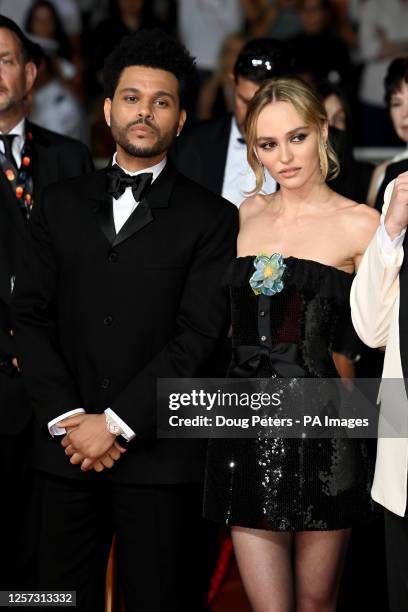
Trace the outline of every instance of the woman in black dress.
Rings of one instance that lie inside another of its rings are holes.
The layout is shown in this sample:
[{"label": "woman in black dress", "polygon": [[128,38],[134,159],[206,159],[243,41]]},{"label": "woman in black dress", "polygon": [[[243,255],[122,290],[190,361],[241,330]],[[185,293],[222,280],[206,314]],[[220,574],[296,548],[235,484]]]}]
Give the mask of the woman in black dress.
[{"label": "woman in black dress", "polygon": [[[254,378],[283,377],[276,358],[277,353],[291,355],[292,377],[296,371],[309,378],[334,378],[338,376],[333,360],[338,326],[348,313],[350,288],[354,272],[379,222],[378,212],[340,196],[327,186],[325,179],[337,171],[337,160],[328,140],[327,118],[321,101],[311,88],[300,79],[273,79],[264,84],[250,103],[246,127],[248,159],[257,179],[256,194],[245,201],[240,210],[241,225],[238,240],[238,254],[231,271],[230,286],[232,305],[233,351],[230,375]],[[251,603],[255,612],[333,612],[336,607],[337,594],[351,527],[372,514],[369,492],[369,463],[364,441],[359,439],[299,439],[264,437],[253,439],[212,440],[209,445],[205,497],[205,517],[230,526],[238,565]],[[275,194],[259,194],[266,169],[281,186]],[[251,358],[244,360],[250,348]]]}]

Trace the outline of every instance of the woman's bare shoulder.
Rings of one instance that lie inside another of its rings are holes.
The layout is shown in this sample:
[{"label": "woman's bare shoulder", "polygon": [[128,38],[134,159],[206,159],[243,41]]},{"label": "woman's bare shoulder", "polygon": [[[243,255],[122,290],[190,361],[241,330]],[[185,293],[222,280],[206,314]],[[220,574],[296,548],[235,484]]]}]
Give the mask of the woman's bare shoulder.
[{"label": "woman's bare shoulder", "polygon": [[336,194],[334,201],[335,208],[340,215],[345,217],[352,216],[357,220],[363,223],[378,222],[380,216],[377,210],[364,203],[360,203],[340,195]]},{"label": "woman's bare shoulder", "polygon": [[241,224],[251,218],[263,212],[273,196],[273,194],[266,196],[257,194],[244,200],[240,206],[239,212]]},{"label": "woman's bare shoulder", "polygon": [[380,220],[380,215],[378,211],[370,206],[365,204],[360,204],[348,199],[349,205],[344,211],[342,228],[345,234],[351,242],[364,250],[378,227]]},{"label": "woman's bare shoulder", "polygon": [[354,205],[350,207],[350,212],[354,217],[356,219],[356,223],[368,226],[378,225],[380,220],[380,214],[377,210],[366,204],[349,201]]}]

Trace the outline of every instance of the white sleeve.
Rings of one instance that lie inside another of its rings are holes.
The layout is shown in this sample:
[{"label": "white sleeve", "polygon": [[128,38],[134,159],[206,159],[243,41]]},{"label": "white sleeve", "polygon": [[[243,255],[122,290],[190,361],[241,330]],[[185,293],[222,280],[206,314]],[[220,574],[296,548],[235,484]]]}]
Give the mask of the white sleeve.
[{"label": "white sleeve", "polygon": [[48,428],[49,432],[53,437],[57,435],[66,435],[66,429],[62,427],[58,427],[57,423],[58,423],[64,419],[74,415],[75,414],[83,413],[86,411],[82,408],[78,408],[67,412],[51,420],[48,424]]},{"label": "white sleeve", "polygon": [[384,221],[382,221],[379,228],[378,233],[378,243],[384,254],[387,255],[394,256],[397,249],[402,245],[406,231],[406,228],[401,231],[401,233],[392,240],[391,239],[386,231]]},{"label": "white sleeve", "polygon": [[112,410],[108,408],[104,411],[117,426],[122,430],[122,436],[128,441],[132,440],[136,435],[134,431]]}]

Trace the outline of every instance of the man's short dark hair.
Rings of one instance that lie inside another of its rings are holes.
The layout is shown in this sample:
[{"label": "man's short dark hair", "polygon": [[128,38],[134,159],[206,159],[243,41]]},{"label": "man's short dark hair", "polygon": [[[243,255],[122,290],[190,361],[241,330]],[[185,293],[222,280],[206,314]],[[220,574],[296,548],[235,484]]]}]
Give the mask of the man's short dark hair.
[{"label": "man's short dark hair", "polygon": [[398,92],[401,88],[402,82],[408,83],[408,57],[400,57],[395,59],[390,63],[384,80],[385,94],[385,101],[388,108],[390,105],[392,95]]},{"label": "man's short dark hair", "polygon": [[132,33],[124,37],[119,44],[106,59],[103,71],[105,96],[109,98],[113,97],[122,72],[128,66],[141,66],[160,69],[170,72],[178,79],[179,87],[180,108],[185,108],[187,94],[195,77],[195,64],[193,58],[182,44],[159,29],[146,29]]},{"label": "man's short dark hair", "polygon": [[257,84],[274,77],[288,75],[293,73],[294,65],[294,57],[292,49],[289,43],[279,40],[271,38],[258,38],[250,41],[243,47],[238,56],[234,68],[234,74],[235,80],[241,77]]},{"label": "man's short dark hair", "polygon": [[38,64],[41,53],[40,50],[36,44],[30,41],[20,28],[14,21],[9,18],[5,16],[0,14],[0,28],[7,29],[15,34],[19,41],[22,54],[24,62],[32,61],[37,64]]}]

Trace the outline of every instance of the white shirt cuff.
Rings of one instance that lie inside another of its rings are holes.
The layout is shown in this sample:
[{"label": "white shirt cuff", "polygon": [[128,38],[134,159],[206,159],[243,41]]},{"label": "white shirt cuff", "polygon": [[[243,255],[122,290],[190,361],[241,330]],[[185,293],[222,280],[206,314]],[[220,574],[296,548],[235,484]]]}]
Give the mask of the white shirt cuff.
[{"label": "white shirt cuff", "polygon": [[378,231],[378,237],[379,245],[383,251],[387,255],[394,255],[398,248],[402,245],[406,231],[406,229],[403,229],[400,234],[391,240],[385,228],[384,222],[381,222]]},{"label": "white shirt cuff", "polygon": [[83,413],[86,411],[82,408],[77,408],[60,415],[48,423],[48,428],[49,432],[53,437],[57,435],[66,435],[66,429],[62,427],[58,427],[57,423],[64,419],[79,413]]},{"label": "white shirt cuff", "polygon": [[115,423],[122,431],[122,436],[128,441],[132,440],[136,435],[136,433],[117,415],[114,411],[108,408],[103,412],[109,416],[111,420],[115,422]]}]

